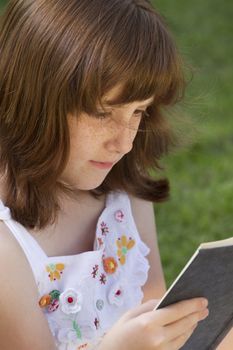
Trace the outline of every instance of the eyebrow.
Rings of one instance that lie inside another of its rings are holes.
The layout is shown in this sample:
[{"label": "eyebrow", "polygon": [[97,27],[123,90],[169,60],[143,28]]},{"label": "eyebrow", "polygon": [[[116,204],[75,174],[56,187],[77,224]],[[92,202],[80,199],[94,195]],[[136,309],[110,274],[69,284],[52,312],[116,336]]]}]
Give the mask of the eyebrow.
[{"label": "eyebrow", "polygon": [[138,108],[143,108],[147,107],[152,104],[154,100],[152,100],[147,103],[143,105],[138,106]]},{"label": "eyebrow", "polygon": [[[123,104],[117,104],[113,101],[109,100],[105,100],[104,102],[103,100],[103,104],[105,104],[111,106],[121,107],[122,106],[126,104],[121,103]],[[148,102],[142,105],[138,106],[138,108],[143,108],[147,107],[153,103],[154,99],[154,98],[152,99]]]}]

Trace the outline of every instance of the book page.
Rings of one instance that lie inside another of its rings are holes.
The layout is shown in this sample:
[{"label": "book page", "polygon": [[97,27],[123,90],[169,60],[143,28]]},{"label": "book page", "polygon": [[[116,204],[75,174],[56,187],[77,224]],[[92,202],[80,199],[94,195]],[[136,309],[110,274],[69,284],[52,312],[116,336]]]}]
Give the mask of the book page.
[{"label": "book page", "polygon": [[233,245],[233,237],[226,239],[217,241],[202,243],[199,247],[199,249],[207,249],[221,247]]}]

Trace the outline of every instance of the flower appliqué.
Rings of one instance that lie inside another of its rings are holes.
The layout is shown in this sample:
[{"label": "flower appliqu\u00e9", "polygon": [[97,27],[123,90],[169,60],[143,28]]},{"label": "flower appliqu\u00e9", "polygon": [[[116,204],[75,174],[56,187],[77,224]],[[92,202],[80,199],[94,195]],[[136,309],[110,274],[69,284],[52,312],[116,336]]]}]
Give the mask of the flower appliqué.
[{"label": "flower appliqu\u00e9", "polygon": [[96,306],[99,311],[101,311],[104,307],[104,301],[102,299],[98,299],[96,302]]},{"label": "flower appliqu\u00e9", "polygon": [[55,299],[57,300],[53,300],[50,305],[49,305],[47,309],[49,313],[50,312],[53,312],[57,310],[59,306],[59,300]]},{"label": "flower appliqu\u00e9", "polygon": [[112,257],[106,257],[108,258],[103,258],[103,265],[105,272],[107,272],[109,274],[113,274],[116,270],[118,266],[117,261]]},{"label": "flower appliqu\u00e9", "polygon": [[46,266],[46,271],[49,273],[48,276],[49,277],[51,282],[54,281],[58,280],[60,279],[62,274],[65,267],[66,266],[62,263],[58,263],[56,264],[50,264]]},{"label": "flower appliqu\u00e9", "polygon": [[79,312],[81,310],[83,299],[82,293],[81,292],[71,288],[69,289],[68,289],[64,292],[60,294],[60,299],[59,297],[61,309],[65,314],[71,314]]},{"label": "flower appliqu\u00e9", "polygon": [[126,261],[126,255],[130,249],[132,249],[135,244],[135,240],[133,240],[130,236],[128,240],[124,234],[121,238],[118,238],[118,240],[116,242],[118,248],[117,252],[117,256],[120,258],[118,260],[120,261],[121,265],[124,265]]},{"label": "flower appliqu\u00e9", "polygon": [[57,310],[59,306],[59,303],[60,291],[56,290],[52,290],[50,293],[43,296],[41,298],[39,301],[39,306],[42,308],[47,308],[48,313],[49,312],[52,312]]},{"label": "flower appliqu\u00e9", "polygon": [[115,220],[118,222],[123,222],[124,218],[124,214],[122,210],[117,210],[114,214]]}]

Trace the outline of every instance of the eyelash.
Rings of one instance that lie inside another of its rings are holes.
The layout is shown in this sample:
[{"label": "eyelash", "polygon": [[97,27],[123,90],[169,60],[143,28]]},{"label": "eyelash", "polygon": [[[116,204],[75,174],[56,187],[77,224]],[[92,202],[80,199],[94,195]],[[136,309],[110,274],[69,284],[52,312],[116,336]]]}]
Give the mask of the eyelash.
[{"label": "eyelash", "polygon": [[[94,114],[95,117],[99,119],[105,119],[111,116],[111,112],[96,112],[98,113]],[[137,113],[133,113],[136,114],[140,114],[140,117],[149,117],[149,113],[146,111],[142,110],[138,110],[134,112],[139,112]]]}]

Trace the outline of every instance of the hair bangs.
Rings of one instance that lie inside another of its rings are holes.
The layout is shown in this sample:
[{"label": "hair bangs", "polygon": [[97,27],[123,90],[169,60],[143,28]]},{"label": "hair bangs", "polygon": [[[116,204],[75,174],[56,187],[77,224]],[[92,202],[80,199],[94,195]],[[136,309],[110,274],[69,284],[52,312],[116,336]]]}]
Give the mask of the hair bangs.
[{"label": "hair bangs", "polygon": [[182,94],[183,82],[181,71],[179,70],[177,49],[160,16],[153,10],[149,11],[139,7],[134,7],[133,11],[129,11],[125,15],[120,17],[118,24],[112,34],[112,38],[106,51],[106,55],[103,61],[104,66],[99,68],[102,72],[101,83],[101,92],[99,95],[99,103],[103,95],[116,85],[121,84],[122,88],[119,94],[112,103],[121,104],[148,99],[153,96],[156,104],[169,104],[173,101],[177,101]]},{"label": "hair bangs", "polygon": [[[102,97],[117,85],[121,86],[120,92],[113,102],[113,104],[124,104],[147,99],[153,96],[156,105],[162,104],[167,105],[180,99],[183,95],[184,82],[180,68],[179,57],[173,40],[163,20],[157,12],[151,6],[142,6],[136,2],[125,3],[125,6],[116,1],[111,6],[111,12],[114,12],[114,20],[110,21],[106,19],[107,15],[103,10],[98,17],[98,35],[99,39],[97,41],[97,33],[96,26],[93,27],[93,33],[92,40],[89,41],[76,73],[71,87],[67,92],[70,101],[72,91],[73,101],[69,105],[73,105],[78,113],[84,111],[89,114],[96,113],[97,109],[97,105],[102,105]],[[80,65],[82,68],[82,81],[80,86]],[[74,57],[78,58],[76,51]]]}]

